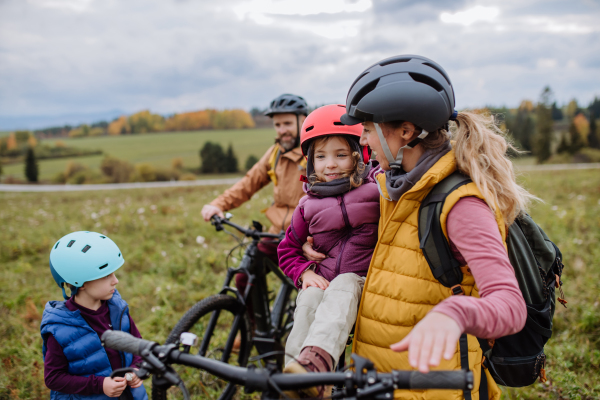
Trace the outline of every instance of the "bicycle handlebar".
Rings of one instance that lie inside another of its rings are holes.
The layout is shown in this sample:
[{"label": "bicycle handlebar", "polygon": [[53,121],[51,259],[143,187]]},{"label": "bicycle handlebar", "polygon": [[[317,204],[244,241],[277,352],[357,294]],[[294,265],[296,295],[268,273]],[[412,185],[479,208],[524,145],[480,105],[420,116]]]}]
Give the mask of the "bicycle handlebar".
[{"label": "bicycle handlebar", "polygon": [[217,231],[222,230],[222,224],[228,225],[236,229],[242,233],[247,237],[250,237],[256,240],[263,238],[269,238],[273,239],[282,240],[284,235],[280,234],[274,234],[266,232],[262,232],[257,230],[253,228],[245,228],[241,226],[231,222],[226,218],[222,218],[217,215],[213,215],[211,218],[211,223],[216,227]]},{"label": "bicycle handlebar", "polygon": [[[391,392],[395,389],[446,389],[469,390],[473,388],[473,372],[463,370],[455,371],[434,371],[424,374],[417,371],[401,371],[395,370],[390,373],[377,373],[369,360],[355,356],[356,371],[321,373],[292,374],[274,373],[266,369],[236,367],[222,362],[196,355],[192,355],[179,351],[173,344],[162,346],[154,342],[134,337],[122,331],[106,331],[102,336],[102,341],[105,346],[116,350],[143,356],[146,361],[153,360],[149,365],[161,373],[169,369],[164,364],[179,364],[205,370],[213,375],[236,384],[245,386],[247,392],[271,390],[274,385],[282,390],[298,389],[321,385],[344,384],[348,387],[362,389],[351,397],[369,398],[383,391]],[[156,361],[163,363],[161,367],[156,365]]]}]

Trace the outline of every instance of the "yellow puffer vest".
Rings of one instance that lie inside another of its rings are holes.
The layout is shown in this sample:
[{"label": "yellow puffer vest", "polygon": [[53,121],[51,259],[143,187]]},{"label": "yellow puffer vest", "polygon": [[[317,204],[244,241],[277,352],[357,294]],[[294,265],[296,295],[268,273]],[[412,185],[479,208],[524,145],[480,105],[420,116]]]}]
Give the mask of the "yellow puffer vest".
[{"label": "yellow puffer vest", "polygon": [[[381,199],[381,215],[379,227],[379,240],[374,252],[364,288],[355,330],[353,352],[372,360],[379,371],[388,372],[393,369],[404,370],[413,369],[408,362],[407,352],[398,353],[390,350],[389,346],[402,340],[421,319],[439,303],[452,295],[451,290],[438,282],[433,276],[419,245],[418,232],[418,214],[421,202],[434,186],[457,169],[453,150],[444,156],[407,192],[397,202]],[[463,391],[437,390],[420,391],[396,390],[395,399],[427,400],[438,399],[463,399]],[[478,400],[481,374],[482,351],[476,338],[468,334],[469,368],[474,374],[473,400]],[[485,200],[473,182],[456,190],[447,197],[441,216],[441,224],[447,237],[446,220],[449,212],[460,198],[474,196]],[[465,294],[478,297],[478,292],[473,277],[464,265],[462,286]],[[440,366],[432,369],[449,370],[460,369],[460,354],[457,341],[456,353],[451,360],[442,360]],[[500,390],[487,371],[489,399],[500,398]],[[506,228],[501,214],[497,211],[496,218],[501,235],[506,239]],[[389,199],[385,186],[385,174],[377,176],[384,196]]]}]

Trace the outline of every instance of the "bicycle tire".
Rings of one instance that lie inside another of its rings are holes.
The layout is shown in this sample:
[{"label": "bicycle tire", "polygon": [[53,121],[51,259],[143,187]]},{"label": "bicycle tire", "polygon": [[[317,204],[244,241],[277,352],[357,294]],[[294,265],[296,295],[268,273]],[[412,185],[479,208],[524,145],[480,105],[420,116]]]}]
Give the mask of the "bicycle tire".
[{"label": "bicycle tire", "polygon": [[[240,326],[238,330],[242,338],[236,365],[245,367],[247,364],[251,348],[250,324],[244,306],[235,298],[231,296],[222,294],[218,294],[206,298],[200,301],[190,308],[178,322],[167,338],[166,343],[174,343],[179,340],[181,333],[190,331],[203,317],[210,316],[215,311],[226,311],[232,314],[232,316],[241,316]],[[226,383],[217,400],[231,400],[237,391],[237,386],[231,383]],[[152,400],[168,400],[168,394],[166,390],[157,387],[153,384],[152,391]],[[200,342],[203,339],[198,334]]]}]

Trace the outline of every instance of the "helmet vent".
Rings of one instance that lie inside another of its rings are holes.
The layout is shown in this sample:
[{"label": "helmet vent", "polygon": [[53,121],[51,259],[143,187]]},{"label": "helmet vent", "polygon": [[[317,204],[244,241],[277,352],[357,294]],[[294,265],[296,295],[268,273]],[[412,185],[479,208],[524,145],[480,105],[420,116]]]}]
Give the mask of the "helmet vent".
[{"label": "helmet vent", "polygon": [[90,245],[86,245],[82,250],[83,253],[86,253],[91,247]]},{"label": "helmet vent", "polygon": [[118,257],[121,257],[121,253],[120,254],[119,252]]},{"label": "helmet vent", "polygon": [[434,79],[425,75],[409,72],[409,75],[416,81],[427,85],[439,92],[443,91],[444,89],[439,82],[438,82]]},{"label": "helmet vent", "polygon": [[72,246],[75,242],[75,240],[71,240],[68,244],[67,246],[68,248],[72,247]]},{"label": "helmet vent", "polygon": [[436,70],[439,73],[445,78],[449,85],[451,85],[449,78],[446,74],[445,72],[435,65],[426,62],[422,64],[425,65]]},{"label": "helmet vent", "polygon": [[105,268],[109,265],[107,264],[105,264],[99,267],[100,270]]},{"label": "helmet vent", "polygon": [[61,241],[57,242],[54,248],[54,249],[58,249],[57,248],[60,243],[60,242]]},{"label": "helmet vent", "polygon": [[339,126],[344,126],[344,125],[343,123],[339,121],[337,121],[333,122],[334,125]]},{"label": "helmet vent", "polygon": [[296,100],[291,100],[288,104],[288,106],[291,106],[296,103]]},{"label": "helmet vent", "polygon": [[355,79],[355,80],[352,84],[349,90],[349,92],[350,92],[356,83],[361,79],[368,74],[369,74],[369,71],[362,73],[358,78]]},{"label": "helmet vent", "polygon": [[397,59],[393,59],[383,63],[378,64],[383,67],[391,64],[406,62],[410,61],[413,58],[401,58]]},{"label": "helmet vent", "polygon": [[102,236],[101,234],[100,238],[105,239],[106,237],[107,236]]},{"label": "helmet vent", "polygon": [[314,129],[314,125],[313,125],[311,126],[310,126],[305,129],[305,132],[308,132]]},{"label": "helmet vent", "polygon": [[379,82],[380,78],[379,78],[364,86],[364,87],[359,90],[352,100],[352,105],[357,105],[365,96],[376,88]]}]

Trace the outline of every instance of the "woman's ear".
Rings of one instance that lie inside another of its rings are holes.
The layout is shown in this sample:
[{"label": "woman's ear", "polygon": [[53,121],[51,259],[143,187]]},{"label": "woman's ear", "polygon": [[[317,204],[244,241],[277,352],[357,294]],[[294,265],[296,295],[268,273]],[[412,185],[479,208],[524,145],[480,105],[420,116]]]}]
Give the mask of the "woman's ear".
[{"label": "woman's ear", "polygon": [[418,132],[416,132],[416,127],[413,123],[409,122],[403,122],[401,126],[400,127],[396,129],[396,134],[400,136],[404,141],[409,142],[413,140],[417,135],[418,137]]}]

